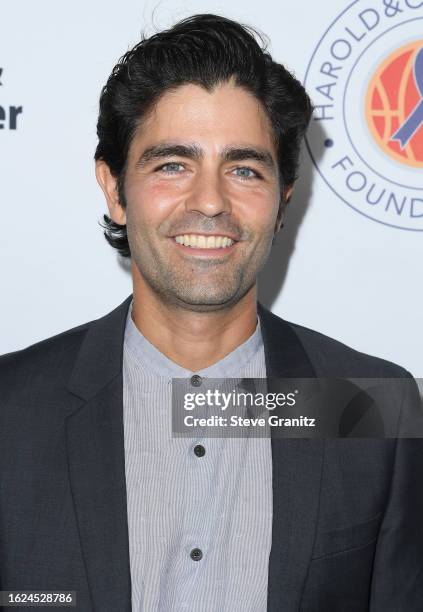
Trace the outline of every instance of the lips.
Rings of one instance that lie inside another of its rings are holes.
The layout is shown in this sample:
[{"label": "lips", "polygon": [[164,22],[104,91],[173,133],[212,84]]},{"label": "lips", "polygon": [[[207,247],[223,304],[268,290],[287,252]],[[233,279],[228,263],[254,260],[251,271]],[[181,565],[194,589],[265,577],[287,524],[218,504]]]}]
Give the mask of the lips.
[{"label": "lips", "polygon": [[[194,242],[191,242],[190,238],[193,234],[183,235],[180,234],[177,236],[169,238],[177,250],[182,254],[194,257],[199,260],[212,258],[215,259],[222,259],[222,260],[228,256],[237,248],[238,242],[234,242],[228,238],[221,236],[209,236],[201,235],[200,244],[204,244],[204,241],[215,237],[214,245],[211,240],[209,247],[205,242],[205,246],[197,246],[198,234]],[[179,238],[187,236],[187,241],[181,241]]]},{"label": "lips", "polygon": [[216,234],[212,235],[202,234],[179,234],[173,237],[173,238],[177,243],[191,248],[202,249],[224,249],[233,245],[236,241],[226,235],[220,235]]},{"label": "lips", "polygon": [[237,231],[232,231],[228,229],[217,229],[217,227],[215,231],[204,231],[193,229],[184,229],[175,231],[167,236],[173,238],[179,235],[183,235],[210,236],[225,236],[235,241],[240,241],[240,233]]}]

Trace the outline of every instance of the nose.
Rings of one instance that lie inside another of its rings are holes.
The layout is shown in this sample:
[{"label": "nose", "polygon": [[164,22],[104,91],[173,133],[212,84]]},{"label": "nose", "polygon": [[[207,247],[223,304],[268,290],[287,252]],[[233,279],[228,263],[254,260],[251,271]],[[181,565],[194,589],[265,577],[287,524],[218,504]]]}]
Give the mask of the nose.
[{"label": "nose", "polygon": [[190,193],[185,202],[186,211],[197,211],[209,217],[213,217],[224,212],[231,212],[231,205],[229,199],[225,193],[219,173],[210,169],[198,174],[195,180]]}]

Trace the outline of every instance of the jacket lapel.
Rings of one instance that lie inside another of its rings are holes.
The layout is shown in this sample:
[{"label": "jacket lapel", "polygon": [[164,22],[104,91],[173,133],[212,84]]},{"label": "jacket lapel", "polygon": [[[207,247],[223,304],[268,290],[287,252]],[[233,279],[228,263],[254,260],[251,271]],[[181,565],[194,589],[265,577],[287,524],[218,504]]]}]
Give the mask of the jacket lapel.
[{"label": "jacket lapel", "polygon": [[68,385],[70,391],[84,400],[83,406],[67,418],[67,449],[71,487],[80,538],[94,610],[131,612],[131,587],[127,517],[123,417],[122,359],[125,322],[132,295],[124,303],[111,313],[91,325],[84,340]]},{"label": "jacket lapel", "polygon": [[[317,521],[320,485],[323,462],[324,440],[276,438],[272,427],[273,503],[272,546],[269,562],[268,591],[268,612],[290,611],[299,609],[302,591],[310,561]],[[277,378],[314,378],[316,374],[305,350],[290,324],[277,317],[258,302],[258,312],[261,324],[265,353],[268,390],[272,391]]]}]

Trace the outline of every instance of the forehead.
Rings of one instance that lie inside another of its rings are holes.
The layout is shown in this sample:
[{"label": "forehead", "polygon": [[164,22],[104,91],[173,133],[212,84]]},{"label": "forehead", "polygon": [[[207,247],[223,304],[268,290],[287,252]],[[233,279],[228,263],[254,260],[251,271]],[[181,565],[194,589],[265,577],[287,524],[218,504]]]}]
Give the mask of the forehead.
[{"label": "forehead", "polygon": [[135,135],[133,144],[138,149],[140,145],[148,146],[158,141],[175,140],[181,139],[200,143],[204,146],[219,148],[226,145],[242,142],[246,142],[275,151],[272,128],[270,121],[261,102],[246,90],[230,82],[226,82],[215,87],[211,92],[198,85],[186,84],[163,94],[147,116],[143,119]]}]

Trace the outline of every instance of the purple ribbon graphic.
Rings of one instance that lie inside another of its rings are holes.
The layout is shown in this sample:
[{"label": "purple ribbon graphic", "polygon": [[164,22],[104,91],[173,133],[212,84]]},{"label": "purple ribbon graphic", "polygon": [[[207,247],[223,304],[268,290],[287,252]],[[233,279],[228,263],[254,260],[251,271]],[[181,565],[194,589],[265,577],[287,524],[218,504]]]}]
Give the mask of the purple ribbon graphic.
[{"label": "purple ribbon graphic", "polygon": [[400,141],[400,148],[403,149],[414,135],[423,123],[423,46],[418,52],[415,59],[414,68],[414,76],[416,85],[422,98],[415,108],[399,129],[394,133],[390,140],[392,141],[396,140]]}]

